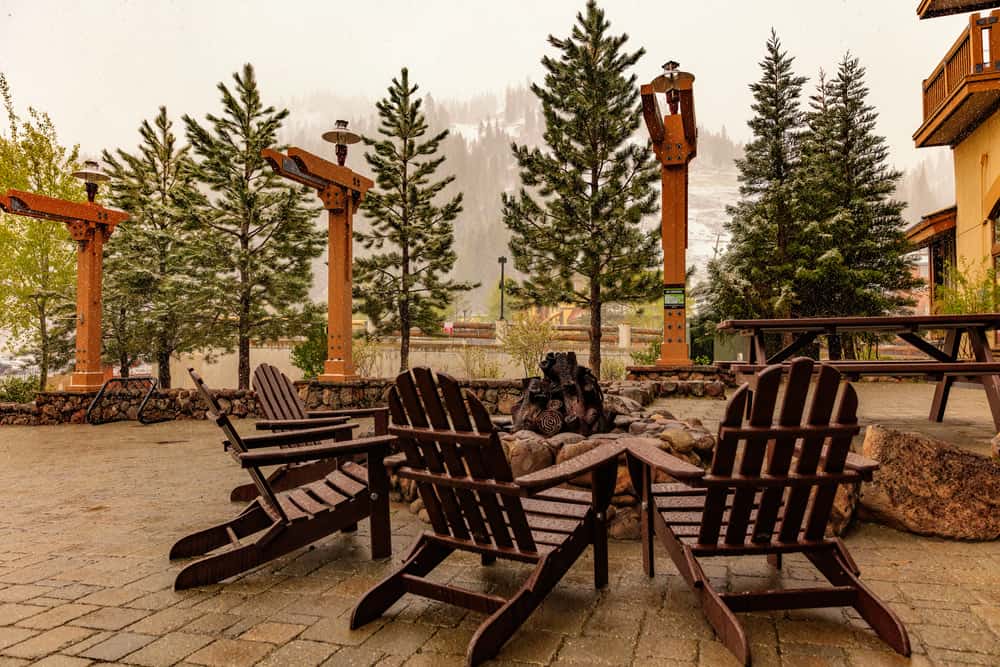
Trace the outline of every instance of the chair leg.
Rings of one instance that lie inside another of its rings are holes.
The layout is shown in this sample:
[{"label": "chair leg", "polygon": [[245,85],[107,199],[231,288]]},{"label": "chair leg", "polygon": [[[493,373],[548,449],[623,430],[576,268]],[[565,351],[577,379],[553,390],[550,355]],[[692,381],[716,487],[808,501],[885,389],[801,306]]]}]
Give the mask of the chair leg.
[{"label": "chair leg", "polygon": [[191,534],[177,541],[172,547],[169,553],[169,560],[203,555],[213,550],[230,544],[231,540],[227,529],[232,529],[238,538],[245,536],[264,529],[273,522],[257,504],[249,507],[238,517],[230,521]]},{"label": "chair leg", "polygon": [[411,552],[411,554],[398,569],[367,592],[356,605],[351,616],[350,629],[356,629],[376,619],[404,595],[406,591],[402,575],[406,574],[418,576],[425,576],[454,551],[422,535]]},{"label": "chair leg", "polygon": [[896,614],[883,602],[858,578],[850,564],[838,551],[805,553],[807,557],[832,584],[842,586],[852,586],[856,591],[857,597],[853,607],[881,638],[898,653],[907,657],[912,653],[907,631]]},{"label": "chair leg", "polygon": [[370,531],[371,553],[373,559],[382,559],[390,557],[392,552],[389,495],[389,478],[381,459],[375,460],[369,456],[368,475],[368,481],[370,497]]},{"label": "chair leg", "polygon": [[495,554],[483,553],[481,556],[481,565],[485,567],[493,565],[497,559]]},{"label": "chair leg", "polygon": [[782,554],[780,553],[767,554],[767,562],[774,568],[778,570],[782,570]]},{"label": "chair leg", "polygon": [[741,624],[732,611],[719,596],[712,586],[707,581],[696,591],[699,593],[704,614],[716,633],[720,640],[741,663],[748,667],[751,663],[751,654],[747,638]]}]

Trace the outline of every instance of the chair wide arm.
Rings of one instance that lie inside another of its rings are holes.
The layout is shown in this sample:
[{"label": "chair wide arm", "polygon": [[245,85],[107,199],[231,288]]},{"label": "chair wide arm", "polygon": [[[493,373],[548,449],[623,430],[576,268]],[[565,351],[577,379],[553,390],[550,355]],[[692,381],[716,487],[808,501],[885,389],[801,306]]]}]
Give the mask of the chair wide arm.
[{"label": "chair wide arm", "polygon": [[306,413],[311,420],[337,417],[356,418],[372,418],[374,421],[374,430],[376,435],[384,435],[388,433],[389,415],[388,408],[384,406],[380,407],[340,409],[332,410],[311,410]]},{"label": "chair wide arm", "polygon": [[[336,417],[310,419],[267,420],[259,420],[255,425],[257,430],[296,430],[329,426],[335,426],[344,424],[350,419],[346,416]],[[353,428],[357,425],[351,425]]]},{"label": "chair wide arm", "polygon": [[651,444],[633,442],[627,446],[630,455],[647,465],[664,471],[672,477],[683,482],[691,482],[705,477],[706,471],[699,467],[682,460],[666,452]]},{"label": "chair wide arm", "polygon": [[316,428],[301,429],[251,436],[242,438],[244,446],[248,449],[277,446],[294,446],[327,440],[344,440],[344,434],[350,434],[355,425],[349,424],[341,424]]},{"label": "chair wide arm", "polygon": [[375,437],[290,448],[278,447],[271,447],[238,454],[238,460],[243,468],[253,468],[262,466],[319,460],[362,453],[383,456],[388,450],[389,445],[397,439],[393,436],[377,436]]},{"label": "chair wide arm", "polygon": [[529,496],[566,482],[579,476],[613,463],[617,466],[617,459],[622,452],[626,451],[627,447],[615,441],[609,441],[576,457],[533,473],[516,478],[515,483],[523,489]]}]

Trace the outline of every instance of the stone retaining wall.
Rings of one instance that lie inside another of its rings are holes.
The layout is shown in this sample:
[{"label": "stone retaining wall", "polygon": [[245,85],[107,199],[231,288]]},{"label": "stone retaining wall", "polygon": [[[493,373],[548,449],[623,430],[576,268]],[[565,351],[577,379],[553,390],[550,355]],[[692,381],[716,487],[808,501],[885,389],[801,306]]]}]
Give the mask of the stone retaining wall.
[{"label": "stone retaining wall", "polygon": [[[669,367],[647,366],[633,366],[627,368],[626,380],[639,381],[652,381],[666,383],[672,383],[684,388],[693,384],[718,382],[727,387],[734,388],[739,386],[734,373],[730,369],[709,365],[694,365],[690,366],[673,366]],[[680,395],[695,394],[682,389],[677,391]]]}]

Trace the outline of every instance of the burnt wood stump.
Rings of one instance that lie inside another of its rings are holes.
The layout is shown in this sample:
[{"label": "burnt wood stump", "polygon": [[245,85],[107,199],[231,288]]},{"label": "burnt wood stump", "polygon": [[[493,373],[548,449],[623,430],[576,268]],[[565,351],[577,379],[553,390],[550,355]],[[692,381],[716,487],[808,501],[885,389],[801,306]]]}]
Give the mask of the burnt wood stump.
[{"label": "burnt wood stump", "polygon": [[605,411],[602,391],[597,378],[589,368],[579,365],[574,352],[549,352],[539,365],[542,372],[542,377],[525,378],[522,398],[512,409],[513,431],[531,430],[548,438],[562,432],[574,432],[585,436],[609,430],[615,416]]}]

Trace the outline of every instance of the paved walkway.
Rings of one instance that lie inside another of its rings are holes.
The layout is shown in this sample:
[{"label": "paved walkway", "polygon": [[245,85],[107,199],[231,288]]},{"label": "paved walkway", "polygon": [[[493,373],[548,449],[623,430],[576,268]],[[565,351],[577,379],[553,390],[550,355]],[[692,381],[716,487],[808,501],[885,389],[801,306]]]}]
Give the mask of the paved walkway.
[{"label": "paved walkway", "polygon": [[[154,666],[182,663],[204,665],[459,665],[478,618],[459,609],[407,597],[384,620],[352,633],[346,615],[358,596],[391,568],[392,563],[368,561],[364,523],[357,536],[336,536],[231,582],[176,594],[170,586],[179,566],[167,562],[168,547],[180,536],[232,516],[239,509],[226,500],[229,488],[245,476],[222,452],[215,426],[204,422],[177,422],[144,427],[132,424],[22,428],[0,427],[0,476],[4,517],[0,525],[0,665],[82,665],[105,662]],[[910,630],[916,656],[908,663],[888,651],[853,613],[837,610],[748,615],[747,619],[756,665],[1000,664],[1000,543],[954,543],[917,537],[865,524],[847,539],[866,581],[898,611]],[[501,653],[497,665],[732,665],[735,661],[718,642],[668,559],[659,552],[660,573],[651,581],[643,577],[636,543],[611,544],[611,585],[604,591],[593,591],[589,559],[579,563]],[[761,559],[719,560],[707,570],[719,585],[734,589],[777,584],[802,585],[814,576],[802,559],[791,559],[777,578]],[[524,567],[502,563],[483,569],[477,558],[455,557],[440,572],[458,583],[503,592],[525,575]],[[402,506],[393,509],[395,563],[422,525]],[[722,402],[700,401],[687,409],[721,410]]]}]

